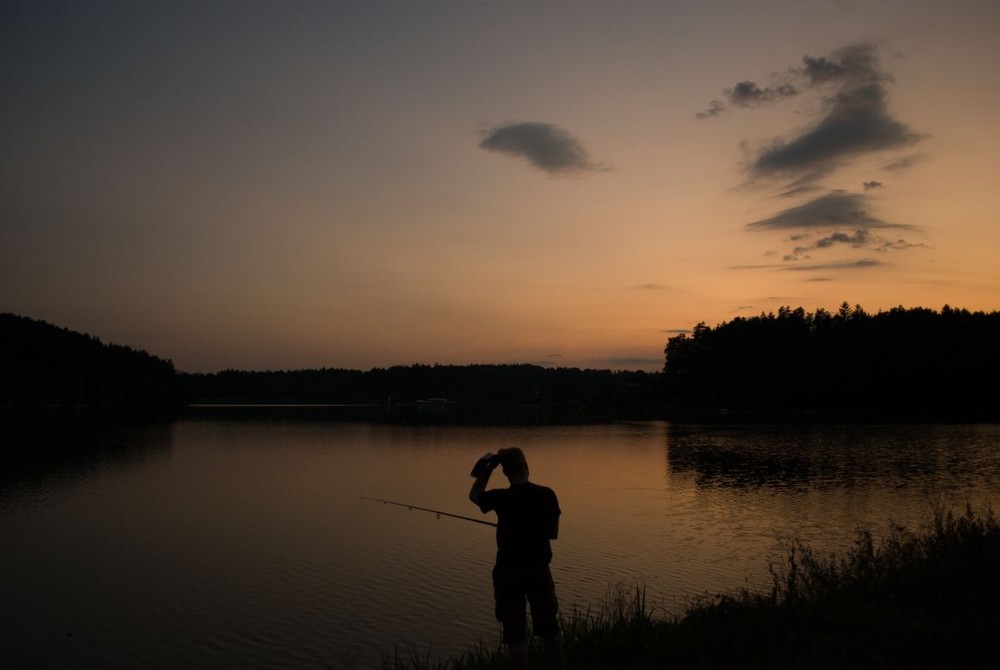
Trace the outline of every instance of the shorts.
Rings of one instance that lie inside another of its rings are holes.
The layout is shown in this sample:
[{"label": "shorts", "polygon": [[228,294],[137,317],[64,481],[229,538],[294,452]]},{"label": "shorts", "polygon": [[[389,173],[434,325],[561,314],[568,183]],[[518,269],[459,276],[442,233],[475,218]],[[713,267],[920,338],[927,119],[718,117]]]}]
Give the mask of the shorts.
[{"label": "shorts", "polygon": [[516,567],[496,566],[493,570],[493,580],[495,600],[495,616],[502,625],[504,643],[509,645],[524,641],[527,636],[526,601],[530,606],[534,634],[543,638],[550,638],[559,634],[558,618],[558,605],[554,584],[549,567],[546,565],[533,567]]}]

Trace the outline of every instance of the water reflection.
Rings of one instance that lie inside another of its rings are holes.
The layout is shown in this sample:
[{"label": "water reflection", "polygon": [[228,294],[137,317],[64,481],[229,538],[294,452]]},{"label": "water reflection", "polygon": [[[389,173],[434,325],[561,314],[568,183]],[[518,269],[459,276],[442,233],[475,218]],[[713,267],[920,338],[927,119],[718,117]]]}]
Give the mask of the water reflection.
[{"label": "water reflection", "polygon": [[6,453],[0,500],[0,574],[13,575],[0,610],[0,667],[268,668],[341,666],[340,659],[352,658],[357,668],[379,668],[380,653],[411,643],[419,652],[459,653],[478,641],[499,643],[489,579],[496,548],[493,528],[361,499],[367,495],[475,517],[478,513],[468,500],[470,464],[485,452],[516,444],[530,454],[532,478],[558,491],[562,514],[553,567],[562,609],[595,607],[615,581],[643,578],[652,598],[672,598],[667,606],[682,605],[682,597],[751,584],[767,586],[767,560],[776,556],[778,537],[796,537],[834,549],[845,547],[858,525],[927,519],[928,495],[944,491],[955,504],[977,503],[1000,488],[1000,426],[841,427],[680,427],[663,423],[544,427],[398,426],[335,422],[185,420],[169,426],[101,427],[82,431],[38,424],[19,440],[24,449]]},{"label": "water reflection", "polygon": [[848,489],[863,486],[901,487],[919,481],[923,487],[957,490],[965,483],[983,483],[1000,476],[1000,461],[995,454],[996,427],[990,426],[932,426],[760,426],[740,427],[714,426],[671,426],[667,433],[668,469],[673,474],[694,474],[697,485],[703,487],[818,490],[831,488]]},{"label": "water reflection", "polygon": [[168,457],[172,439],[172,426],[168,423],[139,422],[103,417],[37,413],[31,414],[7,415],[0,417],[0,429],[5,445],[0,454],[0,500],[35,501],[46,492],[56,493],[76,480],[86,480],[101,472],[145,467],[154,460]]}]

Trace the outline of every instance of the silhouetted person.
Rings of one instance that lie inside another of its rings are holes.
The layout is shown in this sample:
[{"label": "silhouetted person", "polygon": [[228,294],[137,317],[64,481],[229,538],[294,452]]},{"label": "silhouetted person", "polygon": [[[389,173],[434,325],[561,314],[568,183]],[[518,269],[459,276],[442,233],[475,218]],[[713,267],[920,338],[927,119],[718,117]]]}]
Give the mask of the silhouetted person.
[{"label": "silhouetted person", "polygon": [[[504,643],[508,646],[516,668],[527,668],[527,629],[526,602],[530,605],[534,633],[544,639],[553,667],[564,668],[563,650],[558,621],[558,604],[549,565],[552,557],[550,541],[557,538],[560,510],[557,498],[552,489],[528,481],[529,472],[524,454],[518,447],[500,449],[496,455],[486,454],[472,473],[476,477],[469,494],[470,500],[478,505],[482,512],[496,511],[498,519],[496,536],[498,549],[493,574],[496,617],[502,626]],[[510,484],[508,488],[485,490],[493,470],[500,464]]]}]

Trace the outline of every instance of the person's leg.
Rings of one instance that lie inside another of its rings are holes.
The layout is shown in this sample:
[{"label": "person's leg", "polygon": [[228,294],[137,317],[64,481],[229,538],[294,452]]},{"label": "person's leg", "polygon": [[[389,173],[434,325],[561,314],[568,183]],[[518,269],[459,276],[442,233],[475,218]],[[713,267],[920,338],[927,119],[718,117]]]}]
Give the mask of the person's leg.
[{"label": "person's leg", "polygon": [[531,608],[534,633],[545,640],[546,649],[552,669],[562,670],[565,665],[562,639],[558,622],[558,602],[556,597],[554,584],[549,568],[546,566],[534,571],[527,589],[527,598]]},{"label": "person's leg", "polygon": [[493,579],[495,599],[495,614],[502,627],[503,642],[506,644],[511,655],[513,667],[517,670],[528,669],[526,598],[522,576],[519,570],[507,568],[495,567],[493,571]]}]

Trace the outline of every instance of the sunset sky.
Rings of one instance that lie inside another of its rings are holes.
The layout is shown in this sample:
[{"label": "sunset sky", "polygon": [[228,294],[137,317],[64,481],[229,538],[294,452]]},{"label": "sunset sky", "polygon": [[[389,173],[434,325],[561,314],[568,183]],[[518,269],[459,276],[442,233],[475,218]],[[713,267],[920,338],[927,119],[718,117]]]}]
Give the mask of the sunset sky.
[{"label": "sunset sky", "polygon": [[701,322],[711,325],[788,306],[835,311],[844,300],[874,313],[894,306],[1000,310],[1000,3],[995,0],[530,1],[422,0],[336,2],[0,1],[0,308],[172,359],[179,370],[365,368],[417,363],[518,363],[616,369],[660,369],[666,339]]}]

